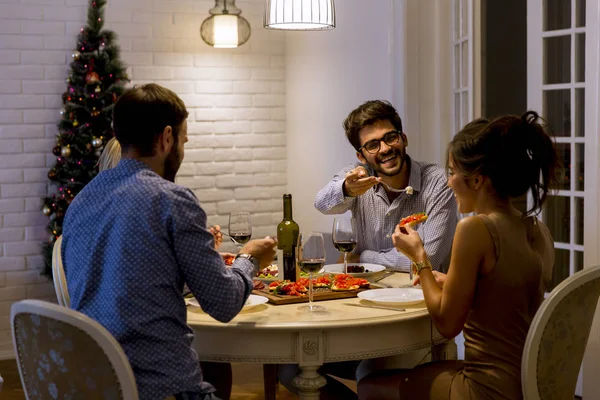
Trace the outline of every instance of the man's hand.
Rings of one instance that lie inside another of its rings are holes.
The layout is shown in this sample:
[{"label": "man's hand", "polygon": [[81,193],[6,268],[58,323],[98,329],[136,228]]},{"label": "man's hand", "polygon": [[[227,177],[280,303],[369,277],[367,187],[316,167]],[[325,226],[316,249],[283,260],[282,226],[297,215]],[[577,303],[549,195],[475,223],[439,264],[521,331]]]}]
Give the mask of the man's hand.
[{"label": "man's hand", "polygon": [[215,251],[219,249],[223,241],[223,236],[221,232],[221,229],[219,225],[214,225],[209,228],[209,232],[213,235],[214,239],[214,245]]},{"label": "man's hand", "polygon": [[380,178],[372,176],[369,176],[365,168],[360,166],[353,169],[347,173],[345,179],[344,184],[345,193],[351,197],[355,197],[363,194],[366,192],[372,187],[380,182]]},{"label": "man's hand", "polygon": [[276,239],[268,236],[264,239],[260,239],[252,240],[248,242],[241,248],[240,253],[245,253],[249,254],[253,256],[259,261],[261,269],[266,267],[270,265],[274,258],[276,251],[276,247],[277,243]]},{"label": "man's hand", "polygon": [[[446,274],[436,271],[432,271],[434,277],[437,283],[442,290],[447,276]],[[420,284],[420,279],[419,275],[416,275],[413,280],[413,286]]]}]

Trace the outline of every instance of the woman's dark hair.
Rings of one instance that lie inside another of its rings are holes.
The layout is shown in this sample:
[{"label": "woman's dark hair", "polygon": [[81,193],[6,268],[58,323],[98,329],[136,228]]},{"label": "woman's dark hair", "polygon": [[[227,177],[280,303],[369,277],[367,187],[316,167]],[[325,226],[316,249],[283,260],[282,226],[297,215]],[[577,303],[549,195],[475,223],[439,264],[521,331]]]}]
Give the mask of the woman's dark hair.
[{"label": "woman's dark hair", "polygon": [[188,115],[185,105],[181,99],[172,91],[156,84],[145,84],[128,90],[116,102],[113,112],[113,125],[115,136],[125,151],[133,146],[142,156],[152,156],[154,152],[154,147],[157,139],[167,126],[172,126],[175,145],[178,141],[178,135],[182,125]]},{"label": "woman's dark hair", "polygon": [[377,122],[386,120],[390,122],[398,132],[403,132],[401,119],[393,106],[388,101],[380,100],[373,100],[364,103],[350,113],[345,120],[343,125],[347,138],[352,146],[357,150],[361,147],[359,135],[360,130],[365,127],[373,124]]},{"label": "woman's dark hair", "polygon": [[449,144],[447,165],[451,156],[454,168],[467,178],[479,174],[489,177],[492,185],[499,196],[503,198],[512,198],[521,196],[529,190],[532,190],[533,205],[525,214],[539,213],[552,184],[556,184],[556,171],[560,165],[553,141],[547,133],[541,117],[535,111],[528,111],[520,117],[516,116],[502,116],[490,121],[483,119],[474,120],[464,127]]}]

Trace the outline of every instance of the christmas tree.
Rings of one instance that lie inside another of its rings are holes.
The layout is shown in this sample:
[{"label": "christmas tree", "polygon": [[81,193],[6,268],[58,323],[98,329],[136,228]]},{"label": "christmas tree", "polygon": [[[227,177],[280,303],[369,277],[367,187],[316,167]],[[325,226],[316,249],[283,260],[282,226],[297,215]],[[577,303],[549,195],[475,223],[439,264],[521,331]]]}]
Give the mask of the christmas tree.
[{"label": "christmas tree", "polygon": [[61,116],[58,127],[57,143],[52,152],[57,157],[55,165],[47,174],[56,191],[43,199],[42,213],[50,217],[48,228],[50,236],[44,248],[45,264],[44,275],[51,277],[51,259],[54,242],[62,233],[62,224],[67,208],[74,197],[98,173],[97,166],[98,159],[106,142],[113,137],[112,124],[112,109],[117,99],[125,90],[125,85],[128,81],[124,67],[119,58],[119,50],[114,32],[103,29],[105,0],[90,0],[88,10],[87,25],[82,28],[78,37],[77,48],[73,53],[67,83],[67,88],[62,97],[64,106],[60,112]]}]

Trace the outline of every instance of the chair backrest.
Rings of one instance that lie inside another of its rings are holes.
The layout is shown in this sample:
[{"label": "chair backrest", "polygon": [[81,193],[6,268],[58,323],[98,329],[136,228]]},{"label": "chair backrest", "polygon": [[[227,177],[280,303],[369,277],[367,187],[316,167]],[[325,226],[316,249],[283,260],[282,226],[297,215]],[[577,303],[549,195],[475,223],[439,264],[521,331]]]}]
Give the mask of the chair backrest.
[{"label": "chair backrest", "polygon": [[52,272],[55,291],[59,305],[67,307],[70,307],[70,298],[63,266],[62,261],[61,252],[62,234],[55,242],[53,247],[52,262]]},{"label": "chair backrest", "polygon": [[583,270],[571,276],[557,286],[542,303],[533,320],[526,339],[523,356],[521,374],[524,400],[542,400],[574,398],[576,384],[600,294],[600,266],[595,266]]},{"label": "chair backrest", "polygon": [[13,304],[11,310],[11,326],[18,367],[23,388],[28,399],[109,399],[138,400],[138,394],[135,379],[129,362],[120,345],[108,331],[97,322],[83,314],[65,307],[39,300],[25,300]]}]

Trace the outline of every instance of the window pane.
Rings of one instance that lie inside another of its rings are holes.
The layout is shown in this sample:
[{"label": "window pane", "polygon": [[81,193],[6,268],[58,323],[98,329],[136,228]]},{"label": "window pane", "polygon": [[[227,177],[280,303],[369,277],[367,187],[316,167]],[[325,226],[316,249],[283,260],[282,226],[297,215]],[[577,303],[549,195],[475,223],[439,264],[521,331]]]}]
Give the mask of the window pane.
[{"label": "window pane", "polygon": [[552,185],[552,189],[567,190],[571,190],[571,183],[570,185],[571,178],[571,143],[556,143],[556,149],[558,154],[559,160],[562,165],[562,169],[557,170],[557,177],[558,185]]},{"label": "window pane", "polygon": [[561,36],[544,38],[544,84],[568,83],[571,82],[571,59],[570,55],[571,51],[571,38],[570,34],[565,36]]},{"label": "window pane", "polygon": [[552,90],[544,91],[543,100],[543,114],[547,121],[553,135],[558,136],[570,136],[571,132],[570,110],[571,108],[570,89],[562,89],[560,90]]},{"label": "window pane", "polygon": [[460,89],[461,87],[461,83],[460,79],[461,75],[461,69],[460,48],[460,44],[454,46],[454,54],[455,60],[454,58],[455,80],[455,89]]},{"label": "window pane", "polygon": [[562,196],[548,196],[544,205],[543,216],[543,221],[548,227],[555,241],[565,243],[570,243],[570,198]]},{"label": "window pane", "polygon": [[545,0],[544,7],[544,29],[545,31],[561,29],[567,29],[571,27],[571,0]]},{"label": "window pane", "polygon": [[575,172],[575,189],[582,192],[585,188],[584,182],[585,162],[585,144],[575,144],[576,151]]},{"label": "window pane", "polygon": [[462,112],[461,127],[465,125],[469,122],[469,115],[468,110],[469,112],[468,97],[468,92],[464,91],[466,92],[462,92],[462,106],[461,104]]},{"label": "window pane", "polygon": [[575,136],[580,137],[585,136],[585,89],[579,88],[575,90]]},{"label": "window pane", "polygon": [[461,5],[461,19],[462,23],[461,25],[462,27],[461,36],[467,36],[468,34],[468,1],[466,0],[461,0],[462,4]]},{"label": "window pane", "polygon": [[469,88],[469,81],[468,74],[470,66],[469,61],[468,47],[469,41],[464,41],[461,46],[462,60],[461,66],[462,72],[461,84],[461,88]]},{"label": "window pane", "polygon": [[552,279],[550,287],[548,289],[548,293],[556,287],[556,286],[570,275],[569,250],[559,249],[555,249],[555,262],[554,266]]},{"label": "window pane", "polygon": [[460,20],[460,6],[461,0],[453,0],[454,2],[454,24],[455,40],[458,40],[460,37],[460,27],[461,29]]},{"label": "window pane", "polygon": [[575,34],[575,82],[585,82],[585,33]]},{"label": "window pane", "polygon": [[460,93],[457,93],[453,96],[455,96],[454,112],[455,116],[455,129],[454,134],[458,133],[462,128],[461,121],[461,106]]},{"label": "window pane", "polygon": [[580,197],[574,197],[575,207],[575,244],[584,245],[584,198]]},{"label": "window pane", "polygon": [[575,258],[574,272],[578,272],[582,270],[584,267],[584,253],[582,252],[576,251],[574,252]]},{"label": "window pane", "polygon": [[576,25],[577,27],[581,27],[585,26],[586,3],[586,0],[577,0],[576,9]]}]

